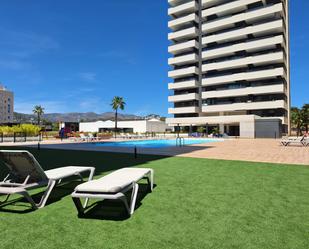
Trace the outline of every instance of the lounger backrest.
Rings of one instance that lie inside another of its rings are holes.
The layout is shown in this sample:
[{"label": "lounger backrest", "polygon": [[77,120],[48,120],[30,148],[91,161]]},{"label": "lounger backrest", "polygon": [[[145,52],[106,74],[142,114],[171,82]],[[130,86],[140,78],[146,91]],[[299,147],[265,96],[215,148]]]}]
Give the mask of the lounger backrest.
[{"label": "lounger backrest", "polygon": [[7,150],[0,150],[0,160],[2,160],[9,169],[11,173],[12,174],[16,177],[16,181],[23,182],[28,177],[26,176],[30,176],[28,183],[47,181],[48,179],[44,171],[41,167],[37,160],[36,160],[32,154],[27,151]]}]

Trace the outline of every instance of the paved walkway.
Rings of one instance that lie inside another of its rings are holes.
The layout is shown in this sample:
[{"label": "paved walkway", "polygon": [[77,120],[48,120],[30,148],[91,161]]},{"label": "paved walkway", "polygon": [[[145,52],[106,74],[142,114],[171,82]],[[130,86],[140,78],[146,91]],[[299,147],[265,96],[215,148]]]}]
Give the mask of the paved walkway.
[{"label": "paved walkway", "polygon": [[[138,153],[143,154],[151,154],[173,156],[219,159],[264,162],[288,164],[296,164],[309,165],[309,147],[294,146],[284,147],[279,144],[280,140],[270,139],[229,139],[222,142],[215,142],[204,144],[200,144],[182,147],[155,148],[138,148]],[[73,143],[66,140],[61,142],[58,140],[49,140],[41,143],[41,148],[43,148],[77,150],[98,151],[133,153],[135,148],[123,148],[91,146],[87,143]],[[30,146],[37,147],[37,142],[32,143],[14,143],[0,144],[0,146]]]},{"label": "paved walkway", "polygon": [[182,154],[181,156],[191,157],[219,159],[234,160],[251,161],[260,162],[283,163],[290,164],[304,164],[309,166],[309,146],[305,147],[299,146],[292,146],[286,147],[279,145],[279,140],[271,139],[236,139],[234,140],[227,140],[223,142],[219,143],[214,143],[210,144],[204,149],[197,150]]}]

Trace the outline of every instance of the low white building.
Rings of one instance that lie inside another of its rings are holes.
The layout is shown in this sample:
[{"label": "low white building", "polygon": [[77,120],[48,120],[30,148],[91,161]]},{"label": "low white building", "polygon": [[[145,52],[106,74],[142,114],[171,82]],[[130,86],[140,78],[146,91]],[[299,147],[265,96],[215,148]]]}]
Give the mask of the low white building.
[{"label": "low white building", "polygon": [[[170,129],[166,123],[157,119],[150,119],[148,120],[141,120],[123,121],[119,121],[117,122],[117,126],[120,131],[127,132],[141,133],[152,132],[164,132],[168,129]],[[107,121],[85,122],[83,122],[79,123],[79,131],[82,132],[99,132],[110,131],[114,129],[115,127],[115,122],[113,121],[107,120]]]}]

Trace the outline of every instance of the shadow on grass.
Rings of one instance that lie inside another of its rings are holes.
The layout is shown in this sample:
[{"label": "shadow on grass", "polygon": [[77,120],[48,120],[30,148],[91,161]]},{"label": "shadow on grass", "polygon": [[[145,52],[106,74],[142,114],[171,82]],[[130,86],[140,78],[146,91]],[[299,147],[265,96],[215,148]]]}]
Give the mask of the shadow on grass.
[{"label": "shadow on grass", "polygon": [[[131,216],[128,214],[123,202],[119,201],[111,200],[104,200],[102,201],[98,201],[93,203],[88,207],[86,212],[82,215],[78,215],[79,218],[86,219],[112,220],[115,221],[122,221],[127,219]],[[145,197],[147,194],[151,194],[148,184],[139,184],[139,191],[137,197],[135,208],[135,212],[141,205],[142,207],[142,201]],[[131,196],[131,191],[130,191],[126,193],[127,199],[130,200]]]},{"label": "shadow on grass", "polygon": [[[31,207],[31,205],[25,198],[21,197],[22,198],[18,198],[14,197],[17,196],[15,194],[10,201],[9,199],[7,202],[1,204],[1,200],[0,203],[0,211],[2,212],[17,213],[22,214],[32,212],[36,210]],[[81,181],[75,180],[68,182],[59,185],[54,189],[49,197],[45,206],[47,206],[54,203],[59,201],[66,196],[72,193],[74,189],[77,185],[81,183]],[[35,202],[35,203],[39,203],[45,191],[45,188],[44,190],[38,193],[36,193],[32,195],[31,196]]]},{"label": "shadow on grass", "polygon": [[[146,164],[151,161],[160,160],[168,157],[169,156],[147,155],[139,155],[135,159],[133,154],[123,153],[119,153],[92,151],[63,150],[61,149],[44,149],[38,150],[33,148],[7,147],[0,147],[0,149],[19,150],[26,150],[32,153],[39,162],[43,169],[46,170],[66,166],[92,166],[96,168],[95,172],[95,176],[101,175],[109,171],[113,171],[121,168],[128,167],[134,167],[139,165]],[[0,160],[0,176],[4,177],[7,172],[5,172],[6,168]]]},{"label": "shadow on grass", "polygon": [[[45,149],[38,150],[33,148],[9,147],[0,147],[0,149],[4,149],[27,150],[32,153],[39,162],[44,170],[66,166],[92,166],[96,168],[95,173],[95,178],[99,178],[104,175],[109,171],[113,171],[125,167],[135,167],[140,165],[144,165],[152,161],[164,159],[167,156],[147,155],[139,155],[136,159],[133,154],[101,152],[67,150]],[[61,200],[64,197],[71,194],[75,187],[81,182],[75,179],[70,182],[67,180],[62,184],[58,185],[52,192],[46,205],[49,205]],[[0,211],[18,213],[27,213],[32,211],[30,204],[28,204],[24,198],[16,198],[12,200],[0,205]],[[118,209],[116,204],[110,201],[104,201],[99,203],[90,210],[86,217],[90,218],[94,218],[93,213],[97,213],[101,206],[104,214],[100,217],[106,217],[106,219],[112,219],[113,215],[109,215]],[[7,167],[0,161],[0,176],[3,180],[7,173]],[[146,195],[143,195],[143,188],[141,185],[136,206],[138,208],[142,199]],[[38,193],[31,196],[37,204],[39,201],[45,190],[45,189]],[[107,212],[108,210],[112,210],[114,208],[113,212]],[[119,220],[116,216],[115,218]]]}]

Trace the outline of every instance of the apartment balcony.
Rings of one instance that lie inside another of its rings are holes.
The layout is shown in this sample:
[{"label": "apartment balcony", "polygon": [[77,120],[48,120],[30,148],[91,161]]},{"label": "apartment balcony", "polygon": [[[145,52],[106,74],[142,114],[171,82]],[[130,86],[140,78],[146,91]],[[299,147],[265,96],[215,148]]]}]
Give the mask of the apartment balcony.
[{"label": "apartment balcony", "polygon": [[202,85],[205,86],[209,86],[223,84],[229,83],[246,80],[248,81],[253,80],[258,80],[269,79],[279,77],[286,77],[285,73],[284,68],[276,68],[272,69],[262,70],[257,71],[249,72],[238,73],[221,76],[206,78],[202,79]]},{"label": "apartment balcony", "polygon": [[168,3],[169,5],[174,7],[178,5],[186,3],[187,0],[168,0]]},{"label": "apartment balcony", "polygon": [[168,102],[180,102],[184,101],[197,100],[199,99],[199,95],[196,93],[186,93],[188,94],[184,94],[178,95],[168,96]]},{"label": "apartment balcony", "polygon": [[173,30],[178,29],[179,29],[183,26],[189,24],[187,23],[193,22],[198,23],[198,19],[197,15],[193,13],[194,14],[190,14],[183,17],[177,18],[168,22],[168,27]]},{"label": "apartment balcony", "polygon": [[216,105],[214,105],[202,106],[202,112],[216,112],[235,111],[252,110],[273,109],[282,108],[287,109],[287,105],[285,101],[283,100],[277,100],[273,101],[253,102],[236,103]]},{"label": "apartment balcony", "polygon": [[[247,10],[247,6],[250,4],[262,1],[260,0],[239,0],[233,2],[217,6],[210,8],[208,8],[202,11],[202,16],[203,18],[207,18],[209,16],[216,14],[218,17],[230,15],[238,12]],[[205,1],[208,2],[210,1]]]},{"label": "apartment balcony", "polygon": [[189,80],[187,81],[180,82],[174,83],[169,83],[168,85],[168,89],[171,90],[178,90],[185,89],[194,88],[198,87],[198,83],[197,80]]},{"label": "apartment balcony", "polygon": [[250,56],[243,58],[231,60],[227,60],[227,61],[204,64],[202,67],[202,71],[205,72],[213,70],[225,70],[229,69],[245,67],[250,64],[256,65],[262,65],[274,63],[280,63],[284,61],[284,53],[282,52],[274,52],[276,53],[272,53],[260,55]]},{"label": "apartment balcony", "polygon": [[168,72],[168,77],[173,78],[180,78],[182,77],[196,74],[197,76],[198,72],[198,68],[194,66],[190,67],[181,69],[173,70]]},{"label": "apartment balcony", "polygon": [[202,99],[213,98],[233,97],[240,96],[254,95],[261,94],[269,94],[284,93],[285,89],[283,84],[276,84],[274,85],[262,86],[233,89],[223,90],[211,91],[207,91],[202,93]]},{"label": "apartment balcony", "polygon": [[202,0],[202,8],[208,8],[215,5],[218,5],[225,2],[225,0]]},{"label": "apartment balcony", "polygon": [[208,36],[202,38],[202,44],[205,45],[215,42],[220,43],[225,42],[229,42],[242,39],[246,39],[247,35],[251,34],[255,37],[271,34],[278,32],[278,33],[283,31],[284,27],[283,21],[281,20],[277,20],[275,21],[274,21],[262,24],[256,25],[251,26],[240,29],[225,32]]},{"label": "apartment balcony", "polygon": [[168,15],[175,16],[183,15],[193,13],[198,10],[198,6],[196,2],[197,1],[189,1],[191,2],[184,3],[168,9]]},{"label": "apartment balcony", "polygon": [[282,35],[279,35],[279,36],[263,39],[247,42],[237,44],[220,48],[214,49],[209,50],[202,52],[202,59],[211,59],[220,57],[225,56],[229,56],[233,55],[237,52],[242,51],[250,52],[254,52],[276,48],[276,45],[282,45],[284,48],[284,39]]},{"label": "apartment balcony", "polygon": [[283,5],[284,4],[280,3],[271,6],[256,10],[250,11],[245,13],[237,14],[232,16],[209,22],[206,23],[202,25],[202,31],[207,33],[212,32],[214,32],[222,29],[236,27],[236,23],[244,21],[249,24],[252,23],[259,21],[272,16],[276,17],[275,16],[276,13],[281,13],[283,10]]},{"label": "apartment balcony", "polygon": [[193,53],[191,54],[180,56],[178,56],[171,58],[168,59],[168,64],[171,65],[182,65],[190,63],[193,63],[197,61],[198,59],[198,58],[197,54]]},{"label": "apartment balcony", "polygon": [[178,31],[169,33],[168,35],[168,39],[170,40],[185,39],[190,39],[194,38],[198,35],[198,31],[197,28],[193,27],[189,28],[188,28]]},{"label": "apartment balcony", "polygon": [[193,40],[185,42],[169,46],[168,48],[168,52],[175,55],[175,54],[182,53],[186,52],[191,51],[195,48],[197,49],[199,45],[199,43],[197,41]]},{"label": "apartment balcony", "polygon": [[197,113],[199,112],[199,108],[195,106],[191,106],[193,107],[185,107],[169,108],[168,110],[168,114],[178,114],[193,113]]}]

